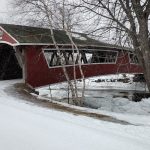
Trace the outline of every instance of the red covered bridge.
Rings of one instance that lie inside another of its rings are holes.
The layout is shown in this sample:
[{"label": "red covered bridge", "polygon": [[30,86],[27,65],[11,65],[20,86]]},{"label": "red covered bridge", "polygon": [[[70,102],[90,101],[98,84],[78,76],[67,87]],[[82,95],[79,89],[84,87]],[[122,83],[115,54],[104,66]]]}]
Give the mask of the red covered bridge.
[{"label": "red covered bridge", "polygon": [[[19,78],[23,78],[25,82],[32,87],[37,87],[50,84],[61,82],[66,80],[61,66],[59,60],[58,55],[51,38],[49,29],[8,24],[0,24],[0,80],[12,79]],[[115,45],[107,44],[93,39],[84,34],[78,33],[72,33],[73,39],[80,51],[82,67],[85,77],[90,77],[100,75],[122,73],[142,73],[142,68],[139,66],[137,58],[134,53],[127,48],[120,47]],[[65,63],[67,71],[71,79],[73,79],[73,60],[77,61],[79,57],[76,51],[73,52],[71,44],[69,39],[65,32],[60,30],[54,30],[54,34],[59,47],[62,53],[65,57]],[[76,72],[77,78],[80,78],[81,76],[78,65],[76,62]]]}]

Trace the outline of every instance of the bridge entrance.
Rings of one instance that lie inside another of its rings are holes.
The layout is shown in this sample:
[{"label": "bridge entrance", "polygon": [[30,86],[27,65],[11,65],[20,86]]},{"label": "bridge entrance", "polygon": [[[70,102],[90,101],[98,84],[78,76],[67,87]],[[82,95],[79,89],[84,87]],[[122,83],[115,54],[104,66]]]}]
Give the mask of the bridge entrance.
[{"label": "bridge entrance", "polygon": [[18,62],[17,57],[16,59],[15,51],[12,46],[5,44],[1,44],[0,47],[0,80],[6,80],[15,79],[22,78],[22,69]]}]

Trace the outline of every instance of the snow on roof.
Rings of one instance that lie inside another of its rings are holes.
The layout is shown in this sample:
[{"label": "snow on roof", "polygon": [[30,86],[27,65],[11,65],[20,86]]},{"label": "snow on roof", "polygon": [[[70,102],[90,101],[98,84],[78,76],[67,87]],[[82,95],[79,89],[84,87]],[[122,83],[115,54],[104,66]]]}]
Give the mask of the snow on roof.
[{"label": "snow on roof", "polygon": [[81,34],[73,33],[72,32],[72,36],[77,39],[86,41],[87,39],[87,38],[82,36]]}]

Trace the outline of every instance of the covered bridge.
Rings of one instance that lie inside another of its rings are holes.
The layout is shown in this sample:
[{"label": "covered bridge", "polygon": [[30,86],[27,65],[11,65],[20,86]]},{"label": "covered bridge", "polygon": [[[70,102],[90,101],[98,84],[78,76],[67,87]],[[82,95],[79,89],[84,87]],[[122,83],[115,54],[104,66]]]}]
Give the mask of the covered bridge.
[{"label": "covered bridge", "polygon": [[[52,41],[51,35],[49,29],[33,27],[16,25],[8,24],[0,24],[0,80],[3,80],[19,78],[23,78],[25,83],[29,85],[33,88],[50,84],[61,82],[66,80],[58,57],[58,53]],[[72,33],[73,39],[80,51],[82,66],[85,77],[90,77],[100,75],[122,73],[142,73],[142,69],[138,63],[138,61],[134,53],[127,48],[120,47],[115,45],[108,44],[95,40],[84,34],[78,33]],[[81,76],[78,66],[78,61],[79,57],[76,51],[77,50],[73,51],[71,43],[68,37],[64,31],[60,30],[54,30],[54,35],[56,39],[58,45],[63,55],[64,55],[66,68],[69,75],[70,79],[73,79],[73,60],[75,60],[76,74],[77,78],[80,78]]]}]

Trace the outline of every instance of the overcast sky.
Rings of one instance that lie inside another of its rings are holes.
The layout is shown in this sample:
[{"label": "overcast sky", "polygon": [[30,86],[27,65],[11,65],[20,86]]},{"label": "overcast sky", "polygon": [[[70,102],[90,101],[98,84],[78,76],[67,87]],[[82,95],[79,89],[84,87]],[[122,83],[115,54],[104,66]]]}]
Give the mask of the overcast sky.
[{"label": "overcast sky", "polygon": [[12,0],[0,0],[0,7],[1,5],[0,10],[0,22],[5,23],[9,23],[11,18],[11,10],[10,12],[11,8],[10,1]]},{"label": "overcast sky", "polygon": [[1,5],[0,3],[1,7],[1,11],[6,10],[7,10],[6,7],[7,9],[8,0],[1,0]]}]

